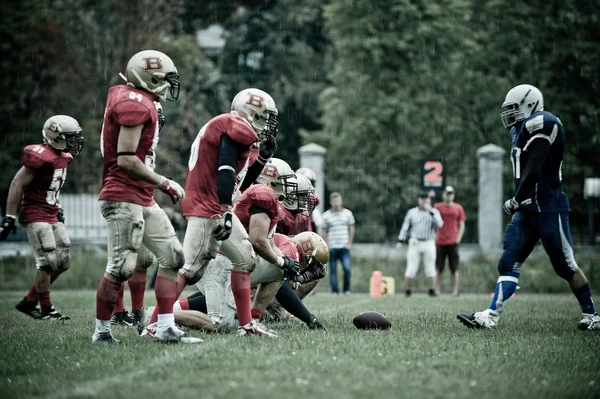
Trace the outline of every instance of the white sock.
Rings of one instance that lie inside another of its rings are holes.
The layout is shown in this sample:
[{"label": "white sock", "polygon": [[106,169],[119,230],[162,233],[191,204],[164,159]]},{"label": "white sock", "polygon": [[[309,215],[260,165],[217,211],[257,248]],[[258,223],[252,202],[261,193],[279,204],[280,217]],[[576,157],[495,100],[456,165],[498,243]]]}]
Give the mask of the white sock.
[{"label": "white sock", "polygon": [[179,301],[176,301],[173,306],[173,310],[176,311],[181,311],[182,309],[181,305]]},{"label": "white sock", "polygon": [[158,314],[157,325],[157,329],[165,329],[167,328],[175,325],[174,320],[174,315],[175,314],[172,313],[168,314]]},{"label": "white sock", "polygon": [[110,320],[100,320],[96,319],[96,323],[95,332],[99,333],[104,332],[108,332],[112,331],[110,329],[111,324]]}]

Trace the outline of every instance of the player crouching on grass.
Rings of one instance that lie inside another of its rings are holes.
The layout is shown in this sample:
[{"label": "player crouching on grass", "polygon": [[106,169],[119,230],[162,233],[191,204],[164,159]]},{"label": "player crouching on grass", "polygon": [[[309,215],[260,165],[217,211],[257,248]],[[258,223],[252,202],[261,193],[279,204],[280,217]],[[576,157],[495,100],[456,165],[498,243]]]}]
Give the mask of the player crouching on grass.
[{"label": "player crouching on grass", "polygon": [[[181,325],[210,332],[217,331],[221,332],[231,330],[235,325],[236,308],[230,286],[231,263],[224,255],[219,255],[210,262],[203,278],[197,285],[200,291],[174,304],[175,322]],[[276,233],[273,238],[275,244],[283,254],[299,262],[301,273],[292,277],[293,284],[307,284],[315,280],[324,278],[327,272],[326,263],[329,259],[329,249],[324,241],[315,232],[304,232],[292,238]],[[263,290],[256,293],[252,310],[252,315],[255,319],[259,319],[269,303],[275,290],[269,288],[278,288],[287,276],[278,266],[259,258],[255,269],[250,275],[252,289],[263,285]],[[311,329],[324,329],[318,320],[309,313],[311,324],[307,323]],[[147,329],[153,329],[150,324]],[[154,310],[149,307],[148,312]],[[297,297],[292,290],[291,294]],[[287,304],[283,299],[282,303]]]},{"label": "player crouching on grass", "polygon": [[540,239],[556,273],[568,282],[580,305],[582,315],[578,328],[582,330],[600,330],[600,318],[596,313],[590,287],[583,271],[578,267],[573,254],[568,217],[570,206],[567,196],[562,189],[562,176],[561,169],[565,147],[565,136],[562,123],[553,113],[545,111],[542,94],[536,87],[529,85],[520,85],[511,89],[506,95],[501,116],[504,126],[511,131],[511,154],[515,183],[515,196],[504,203],[504,211],[513,217],[511,223],[507,226],[504,237],[504,251],[498,263],[499,276],[491,304],[486,310],[471,314],[458,314],[457,318],[466,326],[480,328],[495,328],[505,303],[515,292],[520,274],[520,268]]},{"label": "player crouching on grass", "polygon": [[67,168],[74,156],[79,156],[83,146],[83,138],[82,129],[74,118],[64,115],[57,115],[48,119],[44,124],[42,132],[44,144],[25,146],[21,160],[21,168],[16,174],[10,186],[7,202],[7,212],[0,226],[0,240],[5,240],[11,231],[16,232],[15,220],[19,201],[21,202],[19,221],[26,232],[35,257],[37,270],[35,283],[25,297],[15,306],[18,310],[36,319],[53,320],[68,320],[69,318],[56,311],[51,303],[49,287],[60,275],[70,267],[70,241],[64,226],[64,217],[59,201],[59,194],[67,175]]}]

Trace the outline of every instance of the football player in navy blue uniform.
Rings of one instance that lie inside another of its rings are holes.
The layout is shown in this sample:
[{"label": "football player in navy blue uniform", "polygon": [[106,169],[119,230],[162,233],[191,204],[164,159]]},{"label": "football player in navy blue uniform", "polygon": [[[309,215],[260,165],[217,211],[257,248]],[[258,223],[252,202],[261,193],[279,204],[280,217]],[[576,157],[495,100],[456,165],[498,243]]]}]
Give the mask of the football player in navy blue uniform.
[{"label": "football player in navy blue uniform", "polygon": [[524,84],[515,87],[507,93],[501,116],[504,126],[511,131],[511,157],[515,181],[515,196],[504,203],[504,211],[512,217],[512,221],[506,228],[504,238],[504,251],[498,263],[499,276],[491,304],[486,310],[472,314],[460,314],[456,317],[468,327],[485,328],[496,328],[503,306],[516,290],[520,273],[520,268],[540,239],[556,273],[568,282],[581,307],[582,317],[579,323],[579,330],[600,330],[600,318],[596,313],[588,281],[582,270],[578,267],[573,254],[568,217],[570,210],[568,198],[562,189],[561,168],[565,146],[565,137],[561,121],[553,114],[544,110],[542,93],[534,86]]}]

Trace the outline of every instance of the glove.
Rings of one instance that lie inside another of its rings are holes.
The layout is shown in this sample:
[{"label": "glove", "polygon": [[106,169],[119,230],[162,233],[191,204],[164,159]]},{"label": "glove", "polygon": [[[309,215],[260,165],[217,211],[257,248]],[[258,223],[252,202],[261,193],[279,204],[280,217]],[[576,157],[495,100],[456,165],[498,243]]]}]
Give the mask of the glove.
[{"label": "glove", "polygon": [[176,182],[161,175],[161,181],[156,187],[166,194],[169,195],[173,203],[176,204],[180,199],[184,198],[185,194],[184,189]]},{"label": "glove", "polygon": [[2,230],[0,232],[0,241],[5,240],[6,240],[8,236],[12,229],[13,234],[16,234],[15,218],[16,217],[7,215],[3,219],[1,225],[0,223],[0,227]]},{"label": "glove", "polygon": [[266,161],[272,157],[277,148],[276,139],[275,135],[268,135],[267,138],[261,141],[259,149],[259,157],[264,161]]},{"label": "glove", "polygon": [[218,241],[224,241],[228,239],[231,234],[233,223],[233,215],[231,211],[227,210],[221,214],[218,225],[213,228],[213,234]]},{"label": "glove", "polygon": [[315,263],[312,267],[308,268],[303,271],[298,275],[290,277],[290,281],[295,283],[304,284],[320,279],[324,278],[327,274],[327,264]]},{"label": "glove", "polygon": [[278,259],[278,267],[284,271],[285,277],[289,279],[299,275],[300,268],[299,267],[299,262],[287,256],[283,256],[283,257]]},{"label": "glove", "polygon": [[504,211],[509,215],[513,215],[516,212],[520,205],[519,202],[516,201],[514,197],[505,202],[503,206]]},{"label": "glove", "polygon": [[64,212],[62,207],[60,207],[59,206],[57,215],[58,221],[59,223],[63,223],[63,225],[65,220],[64,216]]},{"label": "glove", "polygon": [[311,315],[308,323],[307,324],[308,328],[312,330],[326,330],[326,329],[318,319],[313,315]]}]

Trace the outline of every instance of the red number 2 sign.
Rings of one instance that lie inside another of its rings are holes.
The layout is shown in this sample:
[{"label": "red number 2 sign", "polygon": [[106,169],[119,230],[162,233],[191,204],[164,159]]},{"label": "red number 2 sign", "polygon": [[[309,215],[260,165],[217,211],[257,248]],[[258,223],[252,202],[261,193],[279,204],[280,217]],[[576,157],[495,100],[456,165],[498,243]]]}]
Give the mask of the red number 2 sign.
[{"label": "red number 2 sign", "polygon": [[422,184],[424,188],[438,188],[443,186],[444,182],[444,163],[439,160],[428,160],[423,163],[422,172]]}]

